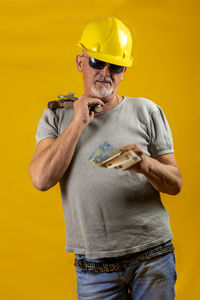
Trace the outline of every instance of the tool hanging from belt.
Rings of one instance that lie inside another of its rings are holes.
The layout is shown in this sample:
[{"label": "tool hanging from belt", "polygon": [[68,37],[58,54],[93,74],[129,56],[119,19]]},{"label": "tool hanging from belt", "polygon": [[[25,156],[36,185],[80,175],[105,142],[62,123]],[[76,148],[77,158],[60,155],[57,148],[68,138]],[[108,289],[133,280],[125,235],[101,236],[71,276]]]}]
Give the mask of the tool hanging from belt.
[{"label": "tool hanging from belt", "polygon": [[81,267],[83,273],[84,272],[92,272],[96,273],[103,272],[120,272],[125,271],[126,267],[140,263],[148,259],[150,259],[164,254],[169,253],[174,251],[174,247],[172,243],[171,245],[163,246],[162,248],[154,249],[149,250],[141,254],[134,254],[128,258],[127,257],[123,259],[119,262],[105,263],[90,262],[83,260],[85,259],[76,259],[75,257],[75,261],[74,265],[77,266]]},{"label": "tool hanging from belt", "polygon": [[[80,98],[74,97],[74,93],[70,93],[72,92],[69,93],[65,95],[58,95],[59,100],[55,100],[48,102],[48,107],[49,109],[54,110],[58,108],[73,108],[73,103],[79,99]],[[99,104],[91,104],[88,106],[89,110],[90,111],[101,112],[102,110],[102,106]]]}]

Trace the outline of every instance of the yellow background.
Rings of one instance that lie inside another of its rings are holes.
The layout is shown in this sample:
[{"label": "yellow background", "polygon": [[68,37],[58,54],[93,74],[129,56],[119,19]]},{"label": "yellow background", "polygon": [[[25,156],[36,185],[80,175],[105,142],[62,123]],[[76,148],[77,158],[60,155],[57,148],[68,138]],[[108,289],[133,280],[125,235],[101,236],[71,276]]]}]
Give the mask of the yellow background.
[{"label": "yellow background", "polygon": [[199,207],[199,169],[200,165],[199,152],[199,112],[200,108],[198,91],[199,87],[199,6],[198,1],[150,0],[81,1],[53,0],[6,0],[0,3],[1,83],[1,194],[0,222],[1,236],[0,259],[0,299],[5,300],[58,300],[76,299],[76,279],[73,264],[74,254],[65,253],[65,228],[59,189],[58,185],[46,192],[39,192],[32,186],[28,172],[28,167],[35,148],[35,135],[38,122],[48,101],[55,99],[58,94],[73,92],[79,97],[83,91],[82,74],[77,72],[75,62],[75,55],[81,51],[76,45],[85,25],[92,19],[109,15],[118,17],[129,27],[133,35],[134,66],[127,71],[119,89],[121,95],[136,97],[145,97],[152,100],[162,107],[173,131],[175,153],[183,178],[183,187],[181,193],[176,196],[162,195],[163,201],[169,212],[174,239],[178,277],[176,288],[176,300],[199,300],[200,296],[199,254],[200,250],[199,229],[200,220]]}]

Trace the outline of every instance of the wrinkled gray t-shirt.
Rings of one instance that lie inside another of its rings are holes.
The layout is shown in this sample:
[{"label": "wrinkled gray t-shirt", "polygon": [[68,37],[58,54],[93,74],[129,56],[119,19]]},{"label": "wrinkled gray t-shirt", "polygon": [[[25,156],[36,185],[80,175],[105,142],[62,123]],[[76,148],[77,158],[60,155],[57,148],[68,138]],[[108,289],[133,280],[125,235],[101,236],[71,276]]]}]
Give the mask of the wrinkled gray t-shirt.
[{"label": "wrinkled gray t-shirt", "polygon": [[[88,160],[91,154],[100,144],[106,140],[116,148],[129,144],[137,143],[142,149],[146,155],[154,157],[165,154],[174,152],[171,131],[162,109],[152,101],[145,98],[132,98],[124,97],[123,101],[111,110],[99,113],[83,132],[77,145],[73,158],[67,171],[60,182],[63,209],[66,228],[66,251],[82,254],[91,259],[106,257],[115,257],[141,251],[158,245],[169,240],[173,237],[170,227],[168,213],[160,198],[160,193],[156,191],[143,174],[136,173],[132,171],[123,171],[115,169],[107,169],[94,165]],[[37,142],[49,137],[58,137],[73,120],[73,109],[59,108],[54,111],[46,108],[39,123],[36,136]]]}]

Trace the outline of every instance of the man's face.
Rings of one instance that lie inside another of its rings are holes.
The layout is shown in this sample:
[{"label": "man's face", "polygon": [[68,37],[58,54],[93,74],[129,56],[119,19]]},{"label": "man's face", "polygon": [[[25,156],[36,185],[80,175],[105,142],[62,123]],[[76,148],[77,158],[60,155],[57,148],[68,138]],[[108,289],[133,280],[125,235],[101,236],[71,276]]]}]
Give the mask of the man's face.
[{"label": "man's face", "polygon": [[115,94],[116,94],[120,82],[123,78],[124,72],[126,71],[126,67],[120,74],[117,74],[110,72],[109,68],[109,64],[105,64],[107,65],[102,69],[101,70],[90,67],[89,62],[89,57],[91,57],[83,50],[83,56],[77,55],[76,59],[78,70],[78,71],[83,73],[84,89],[84,93],[89,96],[94,96],[99,98],[103,98],[108,97],[114,93]]}]

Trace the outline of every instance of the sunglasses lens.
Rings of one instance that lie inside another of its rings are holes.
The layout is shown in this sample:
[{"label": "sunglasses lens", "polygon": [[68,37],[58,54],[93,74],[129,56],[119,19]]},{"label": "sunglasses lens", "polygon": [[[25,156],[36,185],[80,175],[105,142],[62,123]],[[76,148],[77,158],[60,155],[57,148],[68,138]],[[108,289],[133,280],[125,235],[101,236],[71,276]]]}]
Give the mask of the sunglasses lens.
[{"label": "sunglasses lens", "polygon": [[124,67],[122,66],[111,64],[110,65],[109,69],[112,73],[119,74],[124,70]]},{"label": "sunglasses lens", "polygon": [[102,61],[96,59],[92,57],[89,58],[89,63],[90,67],[94,68],[95,69],[103,69],[105,67],[106,63]]},{"label": "sunglasses lens", "polygon": [[[90,67],[95,68],[93,69],[98,69],[100,70],[104,68],[106,64],[107,63],[96,59],[92,57],[89,58],[89,63]],[[124,67],[122,66],[111,64],[109,64],[109,68],[110,72],[117,74],[120,74],[124,69]]]}]

